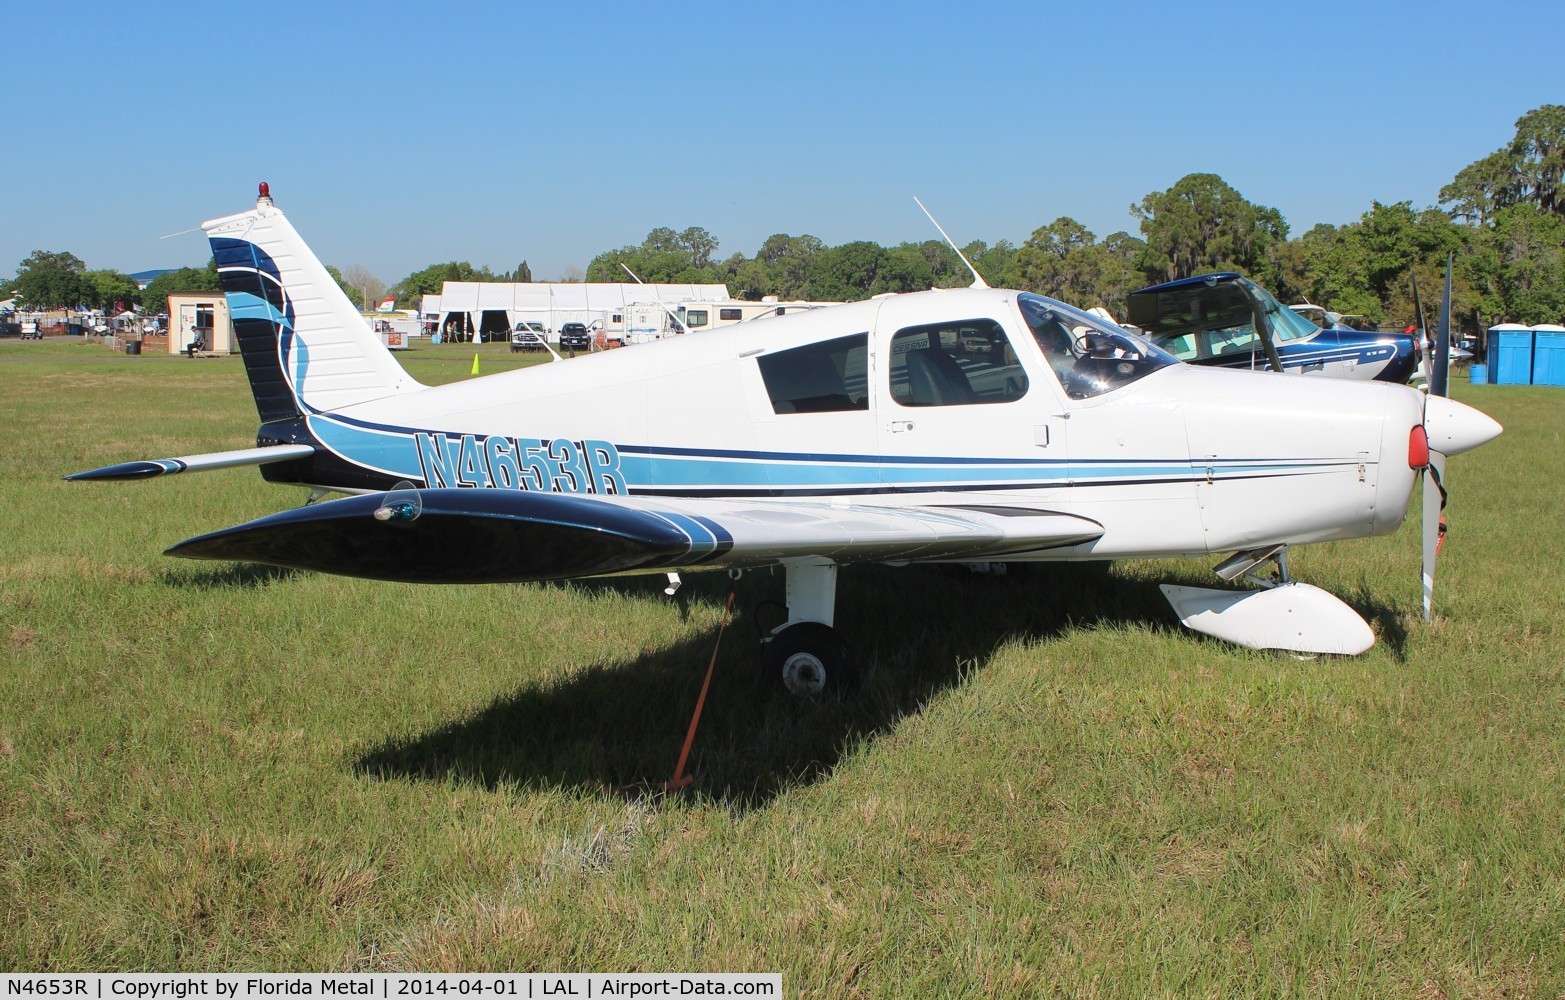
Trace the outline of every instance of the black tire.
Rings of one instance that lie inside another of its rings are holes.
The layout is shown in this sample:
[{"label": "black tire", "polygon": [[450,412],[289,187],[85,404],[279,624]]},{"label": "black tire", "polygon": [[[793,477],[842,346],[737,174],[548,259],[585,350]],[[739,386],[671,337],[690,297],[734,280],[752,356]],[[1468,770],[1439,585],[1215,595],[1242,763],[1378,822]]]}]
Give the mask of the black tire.
[{"label": "black tire", "polygon": [[769,685],[777,686],[792,695],[811,697],[828,693],[845,694],[857,689],[859,679],[857,666],[847,646],[833,628],[817,622],[801,622],[790,626],[770,638],[764,645],[762,664],[764,677]]}]

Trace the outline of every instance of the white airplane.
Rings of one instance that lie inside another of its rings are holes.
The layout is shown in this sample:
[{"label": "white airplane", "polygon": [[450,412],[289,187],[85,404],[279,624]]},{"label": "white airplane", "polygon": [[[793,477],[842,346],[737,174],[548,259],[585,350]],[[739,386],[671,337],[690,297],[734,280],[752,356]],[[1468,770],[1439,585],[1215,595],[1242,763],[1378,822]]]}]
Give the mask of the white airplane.
[{"label": "white airplane", "polygon": [[[1223,555],[1219,576],[1260,586],[1257,591],[1164,587],[1180,618],[1192,628],[1250,646],[1306,653],[1360,653],[1374,642],[1368,623],[1334,596],[1288,577],[1287,546],[1393,532],[1431,451],[1452,456],[1490,441],[1502,428],[1478,410],[1401,385],[1304,378],[1186,365],[1108,321],[1035,294],[979,287],[895,295],[429,388],[414,381],[382,346],[263,188],[256,209],[205,223],[260,416],[255,449],[111,466],[70,479],[123,479],[258,464],[267,480],[311,488],[306,505],[172,546],[172,556],[254,562],[377,579],[429,583],[542,581],[627,573],[659,573],[783,566],[788,617],[765,641],[765,666],[789,690],[808,694],[852,684],[854,659],[832,627],[839,568],[864,563],[1017,562]],[[317,504],[326,491],[351,495]]]}]

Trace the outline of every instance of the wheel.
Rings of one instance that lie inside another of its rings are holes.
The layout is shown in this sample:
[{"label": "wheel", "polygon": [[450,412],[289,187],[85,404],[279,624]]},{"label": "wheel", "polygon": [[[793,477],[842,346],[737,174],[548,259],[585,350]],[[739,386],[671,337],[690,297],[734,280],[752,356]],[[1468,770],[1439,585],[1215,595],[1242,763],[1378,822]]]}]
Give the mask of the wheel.
[{"label": "wheel", "polygon": [[857,686],[859,672],[848,649],[833,628],[817,622],[799,622],[785,628],[766,641],[763,656],[763,672],[769,683],[780,682],[784,690],[794,695],[817,696],[828,692],[847,693]]}]

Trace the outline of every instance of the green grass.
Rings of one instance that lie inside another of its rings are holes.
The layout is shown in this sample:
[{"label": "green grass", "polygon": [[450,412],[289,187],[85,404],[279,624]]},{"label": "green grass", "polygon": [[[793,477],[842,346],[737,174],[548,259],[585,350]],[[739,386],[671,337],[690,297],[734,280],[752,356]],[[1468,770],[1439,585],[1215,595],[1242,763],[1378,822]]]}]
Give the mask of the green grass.
[{"label": "green grass", "polygon": [[[481,375],[550,361],[549,355],[542,351],[511,353],[508,343],[463,344],[457,343],[430,344],[427,340],[414,340],[409,349],[396,352],[396,356],[420,381],[441,382],[469,376],[474,356],[479,358]],[[193,359],[159,350],[131,358],[104,344],[98,336],[86,341],[80,337],[51,337],[41,341],[0,340],[0,361],[21,360],[89,359],[98,361],[115,360],[130,364],[145,364],[171,362],[228,365],[239,371],[243,363],[239,355]]]},{"label": "green grass", "polygon": [[[1451,531],[1434,626],[1420,622],[1416,517],[1394,537],[1296,550],[1294,573],[1349,599],[1373,621],[1381,641],[1365,657],[1305,662],[1233,648],[1177,628],[1155,585],[1210,580],[1202,562],[1047,567],[997,580],[932,569],[846,570],[839,591],[839,623],[868,666],[862,693],[810,705],[762,695],[754,677],[756,622],[774,623],[781,577],[751,573],[738,583],[739,616],[726,632],[687,793],[662,798],[720,621],[726,577],[691,574],[676,601],[652,578],[556,586],[416,587],[167,559],[160,551],[177,540],[301,502],[303,496],[241,470],[131,484],[61,483],[62,474],[120,460],[245,447],[255,420],[239,362],[123,358],[87,365],[74,356],[0,365],[5,520],[0,525],[0,969],[258,969],[781,970],[788,990],[828,995],[1236,994],[1557,996],[1565,987],[1565,741],[1559,509],[1565,392],[1456,385],[1508,428],[1497,443],[1451,462]],[[465,377],[472,347],[403,356],[424,381]]]}]

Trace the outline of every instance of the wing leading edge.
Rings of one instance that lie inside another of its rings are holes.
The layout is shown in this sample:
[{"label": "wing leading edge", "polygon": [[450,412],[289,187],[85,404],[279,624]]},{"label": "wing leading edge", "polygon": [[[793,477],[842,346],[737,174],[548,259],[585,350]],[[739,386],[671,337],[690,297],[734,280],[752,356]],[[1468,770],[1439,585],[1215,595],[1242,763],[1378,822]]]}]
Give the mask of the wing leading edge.
[{"label": "wing leading edge", "polygon": [[740,498],[674,498],[438,489],[417,491],[412,503],[397,500],[415,494],[370,494],[298,508],[179,543],[166,554],[189,558],[243,561],[367,578],[418,583],[530,582],[610,574],[706,567],[747,567],[808,555],[844,564],[887,561],[989,560],[1089,541],[1102,535],[1103,527],[1088,518],[1046,510],[951,507],[897,507],[812,501],[765,501]]}]

